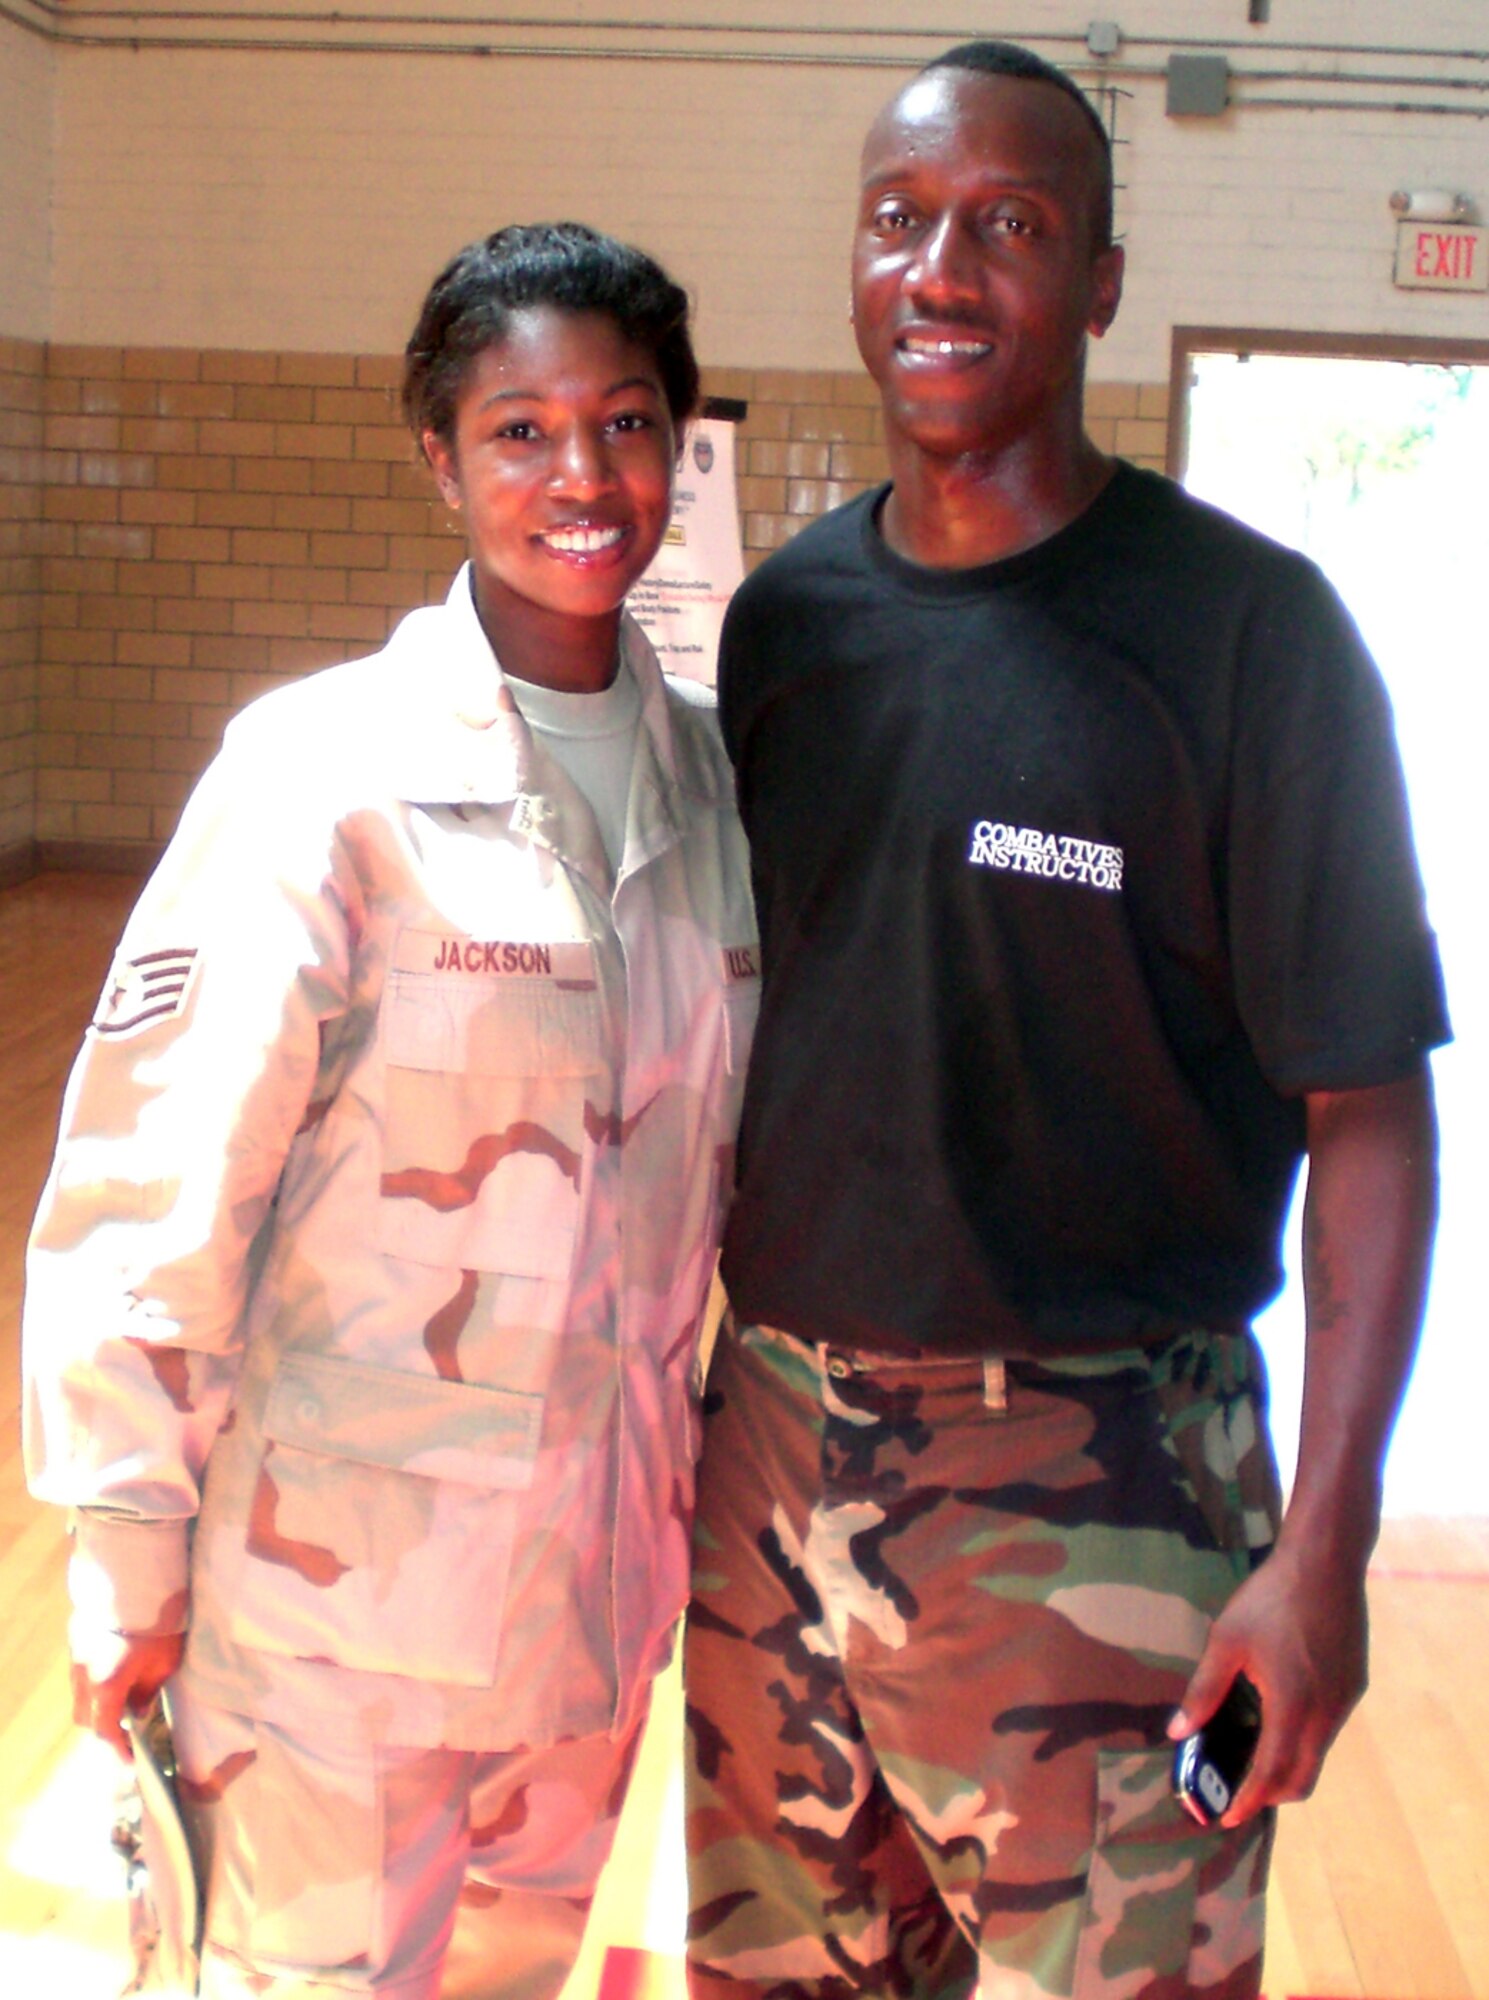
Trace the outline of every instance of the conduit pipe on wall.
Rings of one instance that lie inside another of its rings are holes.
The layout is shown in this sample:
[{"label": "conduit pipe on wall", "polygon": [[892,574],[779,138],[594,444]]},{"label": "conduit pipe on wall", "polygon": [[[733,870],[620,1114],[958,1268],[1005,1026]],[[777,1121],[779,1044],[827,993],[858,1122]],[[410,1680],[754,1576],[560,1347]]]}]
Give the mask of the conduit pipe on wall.
[{"label": "conduit pipe on wall", "polygon": [[[931,39],[946,43],[975,38],[986,26],[919,24],[913,27],[870,23],[846,25],[788,25],[745,21],[699,22],[680,17],[561,16],[450,14],[402,15],[335,10],[321,12],[240,8],[229,3],[214,10],[199,8],[74,7],[61,0],[29,0],[34,9],[60,23],[85,19],[134,20],[146,19],[291,21],[325,25],[401,22],[421,26],[483,26],[517,30],[548,30],[558,32],[685,32],[706,36],[738,35],[841,40]],[[1408,58],[1489,63],[1489,48],[1416,48],[1401,44],[1371,44],[1277,39],[1273,37],[1207,38],[1124,33],[1121,45],[1134,48],[1207,49],[1219,53],[1264,48],[1273,53]],[[1088,30],[1021,29],[1000,26],[1000,38],[1012,41],[1088,45]]]},{"label": "conduit pipe on wall", "polygon": [[1489,118],[1489,104],[1438,103],[1416,100],[1378,100],[1359,98],[1322,98],[1299,96],[1252,96],[1247,94],[1236,108],[1248,110],[1285,109],[1315,111],[1354,111],[1368,110],[1388,113],[1439,116],[1461,116],[1479,119]]},{"label": "conduit pipe on wall", "polygon": [[[911,49],[818,48],[811,43],[929,42],[932,51],[978,33],[968,27],[814,26],[605,17],[582,19],[523,15],[397,14],[373,11],[316,13],[246,7],[73,7],[49,0],[0,0],[0,17],[58,44],[76,47],[332,54],[696,62],[836,68],[905,68],[921,59]],[[1439,103],[1421,98],[1380,100],[1367,93],[1387,88],[1489,95],[1489,51],[1360,44],[1123,35],[1123,49],[1193,49],[1322,55],[1336,60],[1333,69],[1232,67],[1233,109],[1376,110],[1398,114],[1489,117],[1489,104]],[[1091,58],[1064,63],[1072,72],[1109,88],[1166,77],[1163,64]],[[1486,73],[1475,78],[1340,67],[1350,58],[1482,65]],[[1004,38],[1036,45],[1087,48],[1086,32],[1005,29]],[[1282,82],[1339,86],[1356,94],[1336,97],[1268,95],[1267,86]],[[544,38],[574,33],[628,38],[610,43],[558,41]],[[685,35],[686,43],[666,44],[630,37]],[[410,37],[410,28],[438,30],[438,37]],[[742,46],[773,41],[790,41],[791,48]],[[722,37],[737,37],[735,46],[719,46]],[[289,28],[298,33],[244,32]]]},{"label": "conduit pipe on wall", "polygon": [[[879,23],[839,25],[793,25],[744,21],[695,21],[683,17],[571,16],[459,13],[397,14],[384,11],[263,9],[226,4],[214,9],[196,7],[72,6],[61,0],[27,0],[28,9],[49,18],[66,39],[72,23],[93,20],[118,22],[121,38],[130,39],[127,23],[145,21],[203,21],[302,24],[308,26],[376,25],[587,33],[685,33],[702,37],[738,36],[840,41],[931,40],[943,44],[970,39],[986,31],[985,24],[895,26]],[[1123,48],[1204,49],[1224,53],[1265,49],[1272,53],[1476,62],[1489,66],[1489,47],[1464,49],[1281,39],[1265,36],[1199,38],[1122,32]],[[1000,38],[1017,42],[1088,46],[1088,31],[1000,27]]]}]

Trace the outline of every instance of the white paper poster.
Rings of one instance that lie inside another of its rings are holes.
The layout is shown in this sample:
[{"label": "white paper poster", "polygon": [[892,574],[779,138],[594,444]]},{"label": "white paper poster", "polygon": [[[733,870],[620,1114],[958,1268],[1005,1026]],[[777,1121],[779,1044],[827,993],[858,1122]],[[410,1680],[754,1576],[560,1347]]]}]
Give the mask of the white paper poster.
[{"label": "white paper poster", "polygon": [[631,592],[626,606],[646,631],[666,672],[714,684],[719,638],[725,607],[744,575],[735,483],[735,424],[725,420],[703,417],[690,426],[677,480],[672,519],[656,559]]}]

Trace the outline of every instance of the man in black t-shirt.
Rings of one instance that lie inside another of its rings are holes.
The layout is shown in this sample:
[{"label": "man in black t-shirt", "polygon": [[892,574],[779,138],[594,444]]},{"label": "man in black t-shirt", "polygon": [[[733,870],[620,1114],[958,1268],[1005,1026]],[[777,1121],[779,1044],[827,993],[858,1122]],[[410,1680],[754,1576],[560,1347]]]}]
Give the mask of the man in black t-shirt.
[{"label": "man in black t-shirt", "polygon": [[[1311,564],[1095,449],[1080,422],[1085,341],[1110,326],[1121,294],[1106,136],[1078,89],[1024,51],[978,42],[933,63],[877,118],[866,141],[852,283],[857,342],[882,395],[893,481],[806,531],[737,593],[721,650],[720,706],[753,850],[765,977],[723,1267],[733,1309],[710,1375],[688,1648],[692,1991],[827,2000],[858,1992],[1032,2000],[1257,1993],[1270,1808],[1306,1794],[1365,1680],[1364,1582],[1386,1442],[1416,1343],[1435,1212],[1435,1128],[1425,1053],[1449,1035],[1385,694],[1345,611]],[[1293,1498],[1281,1520],[1251,1321],[1280,1285],[1279,1236],[1296,1171],[1306,1153],[1307,1392]],[[1260,1692],[1263,1726],[1249,1772],[1215,1826],[1197,1826],[1170,1794],[1172,1739],[1207,1721],[1241,1674]]]}]

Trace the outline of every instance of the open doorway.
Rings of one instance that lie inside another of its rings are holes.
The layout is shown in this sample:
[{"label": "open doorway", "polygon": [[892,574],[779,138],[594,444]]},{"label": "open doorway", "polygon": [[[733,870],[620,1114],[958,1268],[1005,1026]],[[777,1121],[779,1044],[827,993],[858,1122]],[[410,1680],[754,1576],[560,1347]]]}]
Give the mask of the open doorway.
[{"label": "open doorway", "polygon": [[[1489,1351],[1479,1254],[1489,1207],[1489,917],[1480,793],[1489,731],[1489,631],[1483,584],[1489,561],[1489,347],[1396,351],[1385,341],[1328,342],[1184,329],[1176,337],[1172,468],[1190,490],[1315,558],[1340,590],[1382,669],[1394,705],[1430,912],[1440,940],[1456,1041],[1433,1059],[1442,1129],[1443,1205],[1423,1349],[1387,1468],[1386,1509],[1389,1514],[1489,1514],[1489,1456],[1483,1444]],[[1289,1231],[1287,1291],[1257,1325],[1273,1376],[1279,1455],[1287,1478],[1295,1455],[1302,1368],[1302,1308],[1298,1280],[1298,1203]]]}]

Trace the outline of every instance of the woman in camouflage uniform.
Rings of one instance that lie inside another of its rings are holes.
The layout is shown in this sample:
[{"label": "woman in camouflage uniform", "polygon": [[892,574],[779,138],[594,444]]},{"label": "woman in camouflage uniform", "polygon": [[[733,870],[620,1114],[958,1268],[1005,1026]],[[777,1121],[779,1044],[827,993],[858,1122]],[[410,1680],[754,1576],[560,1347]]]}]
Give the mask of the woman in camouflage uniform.
[{"label": "woman in camouflage uniform", "polygon": [[69,1088],[59,1150],[33,1235],[25,1326],[29,1468],[35,1492],[75,1510],[73,1668],[80,1718],[122,1747],[121,1718],[171,1683],[182,1783],[207,1895],[201,1992],[212,1995],[556,1993],[573,1958],[648,1700],[685,1594],[694,1437],[692,1359],[712,1270],[759,975],[745,851],[712,715],[665,680],[623,603],[667,526],[678,434],[697,397],[684,296],[648,258],[573,224],[507,229],[461,252],[433,285],[408,348],[404,405],[445,500],[461,515],[471,554],[444,603],[410,615],[382,653],[266,695],[235,721],[130,922]]}]

